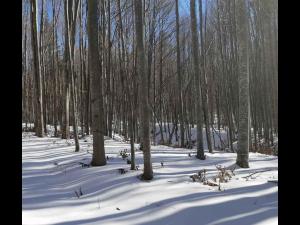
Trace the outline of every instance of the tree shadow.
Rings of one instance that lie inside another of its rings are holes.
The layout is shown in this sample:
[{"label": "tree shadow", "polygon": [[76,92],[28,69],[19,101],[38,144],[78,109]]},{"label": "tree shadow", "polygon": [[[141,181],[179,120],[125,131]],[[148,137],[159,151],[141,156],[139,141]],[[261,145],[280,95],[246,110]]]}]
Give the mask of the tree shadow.
[{"label": "tree shadow", "polygon": [[[154,181],[137,184],[147,187],[142,192],[138,192],[134,187],[137,183],[136,175],[142,171],[130,171],[123,175],[118,174],[117,169],[121,167],[128,169],[130,165],[118,157],[108,162],[109,166],[83,169],[78,166],[68,168],[66,173],[42,167],[55,162],[56,158],[60,157],[60,162],[76,162],[85,156],[90,160],[91,154],[87,155],[83,152],[75,153],[69,149],[75,146],[52,146],[49,150],[46,143],[41,149],[25,149],[24,160],[32,160],[23,164],[23,194],[23,210],[49,209],[57,207],[87,206],[88,204],[95,203],[95,198],[100,197],[101,201],[120,202],[126,205],[126,201],[131,201],[129,196],[138,195],[142,200],[145,195],[161,196],[159,192],[153,192],[152,186],[156,188],[161,186],[163,181],[172,178],[178,179],[178,183],[185,181],[183,177],[206,167],[219,163],[232,162],[233,158],[229,157],[225,159],[218,155],[212,160],[199,161],[199,163],[191,162],[189,158],[183,159],[183,155],[176,153],[176,157],[167,157],[165,168],[181,168],[185,171],[165,171],[159,166],[154,168],[155,177]],[[112,221],[117,224],[127,220],[129,224],[151,225],[157,224],[168,225],[187,224],[191,225],[206,224],[212,225],[219,224],[242,224],[248,225],[277,216],[277,192],[256,197],[246,195],[273,188],[273,184],[265,183],[265,184],[236,188],[222,192],[200,190],[196,193],[183,195],[166,199],[162,194],[160,200],[155,200],[150,204],[129,210],[115,211],[115,209],[109,214],[101,215],[101,208],[98,217],[57,223],[57,225],[72,225],[92,223],[97,224],[105,224]],[[125,144],[116,143],[109,146],[116,148],[106,154],[117,154],[119,150],[124,149]],[[73,191],[82,186],[84,194],[81,198],[77,199]],[[153,163],[160,162],[163,156],[157,156],[157,152],[153,150]],[[256,169],[237,170],[237,174],[250,173]],[[142,164],[142,153],[137,153],[137,164]],[[224,197],[233,197],[234,200],[224,201]],[[31,152],[38,152],[37,156],[30,156]],[[189,207],[182,207],[185,203],[189,203]],[[104,147],[110,151],[110,147]],[[170,154],[166,150],[164,154]],[[208,172],[214,171],[208,168]],[[212,203],[206,203],[212,199]],[[265,169],[274,167],[265,167]],[[167,214],[164,210],[168,210]]]},{"label": "tree shadow", "polygon": [[[94,223],[95,224],[105,224],[105,222],[114,222],[118,225],[118,222],[130,221],[129,224],[150,225],[164,225],[168,224],[177,225],[187,224],[192,225],[197,225],[201,224],[206,225],[214,225],[218,224],[227,225],[248,225],[263,221],[263,220],[277,217],[277,192],[252,197],[238,196],[244,194],[249,194],[261,191],[270,188],[272,185],[266,183],[259,185],[232,189],[225,192],[211,193],[203,192],[186,195],[154,202],[146,206],[136,209],[117,213],[112,211],[112,214],[98,217],[80,220],[68,221],[60,223],[54,223],[57,225],[74,225]],[[234,200],[222,201],[222,197],[238,195]],[[179,207],[185,203],[191,203],[195,206],[185,208]],[[173,213],[164,213],[163,210],[169,210],[172,209]],[[210,204],[205,202],[212,199],[214,203]],[[260,204],[259,200],[264,202]],[[163,216],[158,217],[158,214]]]}]

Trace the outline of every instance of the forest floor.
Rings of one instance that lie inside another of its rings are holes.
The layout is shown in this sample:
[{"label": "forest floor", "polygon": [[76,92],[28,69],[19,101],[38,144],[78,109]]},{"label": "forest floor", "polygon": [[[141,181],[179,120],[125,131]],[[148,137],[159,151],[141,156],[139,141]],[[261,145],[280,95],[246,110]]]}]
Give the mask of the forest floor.
[{"label": "forest floor", "polygon": [[[278,157],[265,155],[257,153],[250,153],[250,168],[246,169],[236,168],[235,174],[229,182],[221,184],[221,191],[216,187],[208,186],[198,182],[193,182],[189,176],[196,173],[202,169],[206,169],[208,178],[218,174],[215,165],[230,166],[235,163],[236,153],[217,152],[212,154],[206,153],[208,159],[201,161],[195,158],[195,149],[182,149],[159,145],[151,147],[154,176],[153,180],[148,182],[139,180],[138,176],[143,172],[143,156],[141,151],[136,151],[136,160],[139,170],[131,172],[130,167],[121,157],[119,151],[126,149],[130,152],[129,143],[106,138],[105,143],[106,154],[109,158],[106,166],[82,168],[79,162],[89,163],[91,159],[92,141],[90,135],[80,140],[81,152],[75,153],[74,140],[68,141],[50,137],[39,138],[28,132],[22,132],[22,213],[23,225],[77,225],[81,224],[130,225],[227,225],[278,224],[278,185],[267,181],[278,178]],[[265,171],[266,169],[271,171],[254,174],[249,180],[242,178],[256,171]],[[124,175],[118,172],[119,167],[128,170]],[[78,198],[74,192],[80,193],[81,189],[82,195]],[[192,153],[192,157],[188,157],[188,153]],[[163,168],[161,162],[165,163]]]}]

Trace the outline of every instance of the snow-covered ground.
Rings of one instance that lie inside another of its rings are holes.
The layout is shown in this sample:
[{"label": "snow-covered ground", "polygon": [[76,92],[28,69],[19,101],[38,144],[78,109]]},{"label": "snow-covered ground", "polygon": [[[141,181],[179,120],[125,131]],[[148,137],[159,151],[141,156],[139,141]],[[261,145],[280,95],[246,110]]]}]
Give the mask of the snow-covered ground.
[{"label": "snow-covered ground", "polygon": [[[219,130],[215,129],[213,131],[210,127],[211,141],[213,146],[214,145],[217,149],[217,147],[221,148],[222,144],[226,146],[228,145],[227,134],[227,132],[223,129]],[[161,136],[159,126],[160,125],[156,124],[155,133],[156,135],[155,140],[155,144],[157,144],[161,143]],[[180,128],[178,128],[178,132],[177,130],[178,136],[176,141],[176,134],[174,131],[171,141],[172,145],[176,145],[179,146],[180,138],[179,139],[180,133]],[[192,141],[196,141],[197,137],[197,126],[195,125],[192,129],[191,127],[190,136],[190,140]],[[202,132],[203,136],[203,145],[205,149],[208,149],[207,145],[206,130],[204,127]],[[168,129],[164,130],[164,125],[163,128],[163,132],[164,142],[167,143],[169,139],[169,133]],[[173,128],[173,124],[169,123],[170,134]],[[186,133],[184,139],[186,143],[188,141]],[[151,137],[151,142],[153,138],[154,137]],[[187,130],[184,131],[187,132]],[[167,129],[167,124],[166,127]],[[151,136],[153,135],[152,133]]]},{"label": "snow-covered ground", "polygon": [[[206,153],[207,158],[204,162],[188,155],[191,151],[194,156],[196,150],[175,148],[160,145],[152,146],[152,151],[154,179],[148,182],[141,181],[136,177],[143,172],[142,151],[136,151],[137,164],[141,166],[139,171],[130,171],[129,166],[119,155],[120,150],[129,149],[129,144],[121,141],[106,139],[105,144],[106,153],[110,158],[106,166],[98,167],[82,168],[77,162],[90,162],[91,158],[92,144],[91,136],[80,140],[81,149],[80,153],[75,153],[73,140],[68,141],[57,138],[37,138],[31,133],[22,133],[22,184],[23,200],[22,209],[23,225],[43,225],[47,224],[66,225],[92,224],[97,225],[195,225],[224,225],[277,224],[278,198],[278,185],[266,181],[277,178],[278,157],[270,156],[250,152],[250,169],[235,169],[236,175],[227,183],[221,184],[222,192],[216,187],[211,187],[197,182],[193,183],[189,177],[201,169],[208,169],[207,177],[217,174],[215,164],[229,166],[235,164],[236,154],[220,152],[212,154]],[[247,180],[242,177],[259,170],[272,170],[268,172],[254,174],[252,178]],[[117,170],[119,168],[128,169],[127,173],[121,175]],[[76,198],[75,191],[79,192],[80,187],[83,194],[80,198]],[[165,162],[162,168],[160,161]]]}]

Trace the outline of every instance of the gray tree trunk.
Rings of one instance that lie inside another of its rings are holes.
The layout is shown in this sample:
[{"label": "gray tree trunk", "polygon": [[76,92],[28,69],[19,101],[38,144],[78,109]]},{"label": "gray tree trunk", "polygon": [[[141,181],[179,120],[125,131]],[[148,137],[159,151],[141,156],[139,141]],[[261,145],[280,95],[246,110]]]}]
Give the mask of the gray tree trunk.
[{"label": "gray tree trunk", "polygon": [[248,27],[246,5],[244,0],[241,0],[237,2],[238,11],[240,14],[238,21],[238,27],[239,33],[238,38],[240,38],[239,43],[240,43],[239,50],[241,53],[239,61],[239,112],[238,135],[238,142],[237,159],[236,164],[243,168],[248,168],[249,166],[248,160],[249,156],[249,136],[250,114],[249,86],[249,69],[248,46]]},{"label": "gray tree trunk", "polygon": [[64,4],[65,14],[65,56],[64,54],[65,59],[66,89],[65,88],[66,94],[66,104],[65,119],[66,117],[65,124],[65,138],[69,139],[69,118],[70,96],[72,100],[72,106],[71,110],[73,119],[73,128],[75,143],[75,151],[78,152],[80,148],[79,147],[78,133],[77,124],[77,115],[76,104],[77,106],[76,96],[74,76],[75,71],[74,70],[74,53],[76,21],[77,15],[78,10],[79,0],[74,1],[69,0],[65,0]]},{"label": "gray tree trunk", "polygon": [[107,108],[108,106],[107,113],[107,121],[108,119],[107,123],[108,135],[110,137],[112,137],[112,132],[113,112],[113,103],[112,105],[113,100],[111,99],[113,99],[111,87],[112,80],[111,77],[111,48],[112,44],[111,35],[111,10],[110,1],[107,1],[107,9],[108,17],[107,15],[108,20],[107,29],[107,36],[108,34],[107,40],[108,44],[107,55],[107,67],[106,71],[107,77],[107,95],[108,101]]},{"label": "gray tree trunk", "polygon": [[142,178],[146,180],[151,180],[153,177],[153,173],[151,160],[150,143],[150,129],[149,116],[150,110],[148,100],[148,80],[147,75],[145,69],[145,60],[143,28],[142,0],[134,0],[135,18],[136,39],[137,53],[137,63],[139,80],[140,84],[139,83],[140,93],[140,102],[139,106],[142,108],[140,109],[141,115],[141,137],[143,146],[144,164],[144,172]]},{"label": "gray tree trunk", "polygon": [[201,71],[201,75],[200,79],[202,95],[202,102],[203,114],[204,118],[206,135],[207,145],[209,152],[212,154],[213,150],[211,142],[211,135],[209,123],[208,103],[207,83],[206,74],[206,62],[205,55],[206,55],[204,47],[205,43],[203,36],[203,27],[202,4],[202,0],[199,0],[199,9],[200,29],[200,33],[201,53],[201,67],[202,65]]},{"label": "gray tree trunk", "polygon": [[101,166],[106,165],[106,161],[104,145],[104,138],[103,136],[104,132],[103,103],[102,94],[101,73],[99,61],[98,42],[98,31],[97,4],[98,0],[88,0],[88,44],[89,62],[91,83],[91,105],[92,121],[93,145],[93,149],[92,166]]},{"label": "gray tree trunk", "polygon": [[69,117],[70,97],[70,93],[71,89],[70,84],[70,71],[68,67],[70,59],[69,56],[70,48],[69,50],[69,45],[68,16],[68,0],[64,0],[64,9],[65,29],[65,33],[64,38],[65,36],[65,40],[64,46],[65,44],[64,53],[64,75],[65,79],[64,84],[64,102],[63,115],[62,134],[62,138],[65,139],[69,139],[70,135]]},{"label": "gray tree trunk", "polygon": [[40,67],[39,60],[38,48],[37,31],[37,21],[36,0],[31,0],[30,3],[31,11],[30,9],[31,17],[31,41],[33,57],[33,71],[35,79],[35,95],[36,99],[35,110],[35,128],[36,134],[39,138],[44,136],[43,123],[43,107],[42,102],[43,104],[42,93],[42,84]]},{"label": "gray tree trunk", "polygon": [[177,61],[177,71],[178,93],[179,114],[180,128],[180,146],[183,148],[185,144],[184,141],[184,125],[183,108],[182,91],[182,87],[181,85],[182,81],[181,72],[180,67],[181,69],[180,60],[180,53],[179,34],[179,15],[178,4],[178,0],[176,0],[176,43]]},{"label": "gray tree trunk", "polygon": [[195,79],[196,103],[197,116],[196,120],[197,124],[197,158],[203,160],[205,159],[204,152],[203,142],[202,127],[203,120],[202,116],[201,101],[200,77],[199,58],[199,45],[197,33],[196,22],[196,13],[195,0],[190,0],[190,4],[191,24],[192,48],[193,65],[194,69]]}]

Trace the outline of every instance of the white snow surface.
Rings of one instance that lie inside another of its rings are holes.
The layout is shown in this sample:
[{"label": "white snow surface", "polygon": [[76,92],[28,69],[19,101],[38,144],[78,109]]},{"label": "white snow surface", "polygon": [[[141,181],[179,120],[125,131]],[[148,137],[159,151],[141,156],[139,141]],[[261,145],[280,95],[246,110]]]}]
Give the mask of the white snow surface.
[{"label": "white snow surface", "polygon": [[[203,161],[194,158],[195,150],[175,148],[160,145],[151,147],[154,179],[148,182],[139,180],[137,176],[142,173],[143,165],[142,151],[136,151],[136,160],[141,169],[131,172],[130,167],[119,155],[119,151],[126,149],[130,152],[129,143],[105,138],[105,145],[106,155],[110,157],[106,166],[83,168],[77,162],[89,163],[91,159],[92,145],[92,139],[90,135],[80,140],[81,152],[75,153],[74,139],[69,141],[49,137],[39,138],[24,132],[22,136],[22,215],[23,225],[75,225],[84,224],[103,225],[228,225],[248,225],[252,224],[267,225],[278,224],[278,185],[267,181],[278,179],[278,158],[257,153],[250,153],[250,168],[246,169],[237,168],[235,174],[229,182],[221,184],[221,191],[216,187],[212,187],[193,181],[188,177],[202,169],[206,169],[208,178],[217,174],[215,165],[232,166],[237,158],[235,153],[218,152],[211,154],[206,152],[207,159]],[[261,169],[270,171],[253,175],[251,179],[241,178]],[[125,168],[128,172],[121,175],[116,169]],[[75,194],[81,188],[83,195],[78,199]],[[190,151],[194,157],[187,157]],[[165,163],[161,168],[161,161]]]}]

